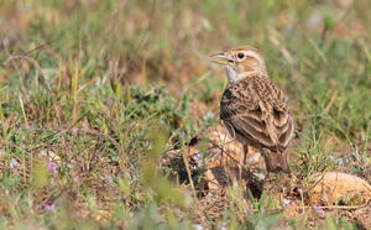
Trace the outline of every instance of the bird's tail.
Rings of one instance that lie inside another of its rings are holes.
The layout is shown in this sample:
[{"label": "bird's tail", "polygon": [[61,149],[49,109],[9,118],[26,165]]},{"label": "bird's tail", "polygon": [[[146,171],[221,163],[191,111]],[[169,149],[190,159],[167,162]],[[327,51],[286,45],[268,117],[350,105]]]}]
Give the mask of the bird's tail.
[{"label": "bird's tail", "polygon": [[282,152],[278,151],[271,151],[270,149],[264,148],[262,150],[262,154],[264,158],[267,170],[270,172],[279,172],[281,171],[289,174],[290,172],[289,166],[287,160],[287,152],[285,151]]}]

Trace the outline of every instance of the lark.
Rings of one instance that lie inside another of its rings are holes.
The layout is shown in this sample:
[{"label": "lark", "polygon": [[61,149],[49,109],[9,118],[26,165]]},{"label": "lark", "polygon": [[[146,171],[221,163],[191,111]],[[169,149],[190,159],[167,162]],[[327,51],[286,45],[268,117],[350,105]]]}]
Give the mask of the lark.
[{"label": "lark", "polygon": [[287,160],[287,148],[294,131],[294,123],[288,106],[286,97],[282,90],[272,83],[268,76],[265,62],[263,56],[256,48],[248,46],[240,46],[231,49],[225,52],[219,53],[211,56],[213,62],[224,65],[228,81],[228,85],[222,96],[220,104],[220,117],[232,137],[236,138],[244,147],[244,163],[246,164],[247,155],[250,147],[254,147],[261,152],[268,172],[290,172]]}]

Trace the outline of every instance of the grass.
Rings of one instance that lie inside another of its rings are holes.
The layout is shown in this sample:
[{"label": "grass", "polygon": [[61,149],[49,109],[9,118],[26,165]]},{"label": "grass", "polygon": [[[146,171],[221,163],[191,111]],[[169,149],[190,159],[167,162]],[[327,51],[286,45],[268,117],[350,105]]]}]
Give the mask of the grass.
[{"label": "grass", "polygon": [[[291,163],[299,178],[307,179],[312,173],[333,170],[346,171],[370,181],[370,161],[371,79],[371,36],[367,29],[371,19],[369,15],[371,8],[369,1],[235,1],[144,1],[81,1],[3,0],[0,6],[0,194],[0,226],[4,229],[23,229],[27,227],[58,229],[189,229],[201,219],[211,226],[226,226],[230,229],[266,229],[281,222],[283,213],[268,211],[272,207],[265,200],[274,199],[267,194],[259,202],[252,197],[246,200],[239,194],[238,187],[231,187],[220,219],[214,219],[201,207],[198,198],[194,198],[190,185],[170,182],[171,168],[164,174],[160,164],[162,157],[172,151],[179,151],[197,135],[218,123],[218,101],[226,82],[223,71],[208,63],[207,55],[235,45],[246,44],[257,46],[265,56],[271,79],[287,92],[297,128],[292,154],[295,159]],[[298,228],[351,229],[360,224],[330,212],[325,219],[291,219],[288,223]],[[258,212],[250,211],[253,206]]]}]

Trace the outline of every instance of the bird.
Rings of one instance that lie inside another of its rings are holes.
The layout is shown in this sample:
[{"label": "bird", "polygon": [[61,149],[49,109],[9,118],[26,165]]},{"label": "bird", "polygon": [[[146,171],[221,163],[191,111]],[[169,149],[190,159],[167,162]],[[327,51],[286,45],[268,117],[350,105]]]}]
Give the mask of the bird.
[{"label": "bird", "polygon": [[287,103],[287,98],[283,91],[274,84],[269,78],[264,58],[257,48],[250,46],[238,46],[230,49],[224,52],[217,53],[210,56],[212,62],[223,65],[228,79],[228,84],[222,95],[220,103],[220,117],[231,136],[239,141],[243,145],[244,157],[243,161],[245,165],[250,146],[260,151],[264,159],[268,176],[270,172],[277,173],[279,172],[290,173],[289,166],[287,160],[287,148],[294,132],[294,122]]}]

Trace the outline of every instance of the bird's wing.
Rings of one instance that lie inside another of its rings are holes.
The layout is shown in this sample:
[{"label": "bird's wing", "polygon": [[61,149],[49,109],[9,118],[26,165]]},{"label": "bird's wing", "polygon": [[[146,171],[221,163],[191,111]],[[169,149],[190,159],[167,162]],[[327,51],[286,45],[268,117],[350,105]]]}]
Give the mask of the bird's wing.
[{"label": "bird's wing", "polygon": [[257,76],[255,77],[249,77],[233,84],[228,87],[223,94],[220,107],[220,116],[226,125],[231,134],[237,133],[251,142],[264,147],[274,150],[284,150],[287,146],[292,136],[293,130],[293,123],[283,92],[273,84],[267,78]]}]

